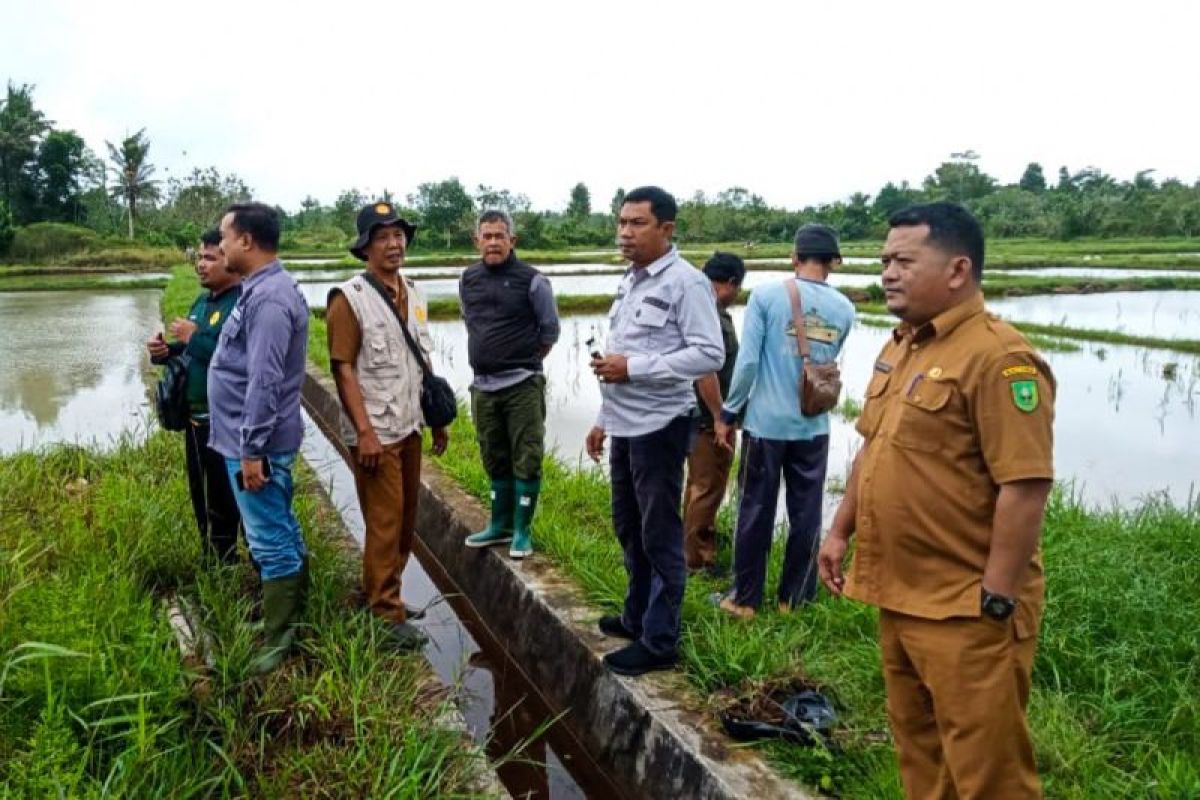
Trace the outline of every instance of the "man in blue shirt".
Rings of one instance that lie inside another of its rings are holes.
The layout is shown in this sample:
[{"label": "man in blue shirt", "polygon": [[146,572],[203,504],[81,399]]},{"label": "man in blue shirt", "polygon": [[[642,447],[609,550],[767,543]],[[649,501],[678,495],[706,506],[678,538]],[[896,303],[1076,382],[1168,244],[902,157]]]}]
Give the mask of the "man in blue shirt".
[{"label": "man in blue shirt", "polygon": [[670,669],[676,662],[686,576],[681,505],[684,461],[691,445],[696,404],[693,382],[721,368],[724,350],[714,294],[709,279],[682,258],[671,241],[678,207],[673,197],[659,187],[641,187],[626,195],[618,217],[618,244],[631,265],[620,283],[610,314],[607,352],[592,359],[591,367],[601,382],[602,404],[598,419],[586,439],[588,455],[599,462],[607,435],[613,437],[610,458],[613,527],[623,549],[629,581],[622,615],[603,616],[598,624],[604,634],[632,640],[630,644],[605,656],[605,664],[616,673],[634,676],[656,669]]},{"label": "man in blue shirt", "polygon": [[264,644],[253,665],[259,673],[276,669],[290,648],[307,592],[307,553],[300,526],[292,510],[293,490],[292,471],[303,434],[300,393],[305,371],[309,311],[298,286],[276,257],[281,228],[275,210],[261,202],[232,205],[220,223],[221,245],[229,269],[243,276],[242,295],[223,328],[209,373],[210,447],[225,457],[252,556],[260,565],[263,584]]},{"label": "man in blue shirt", "polygon": [[[785,482],[789,529],[778,593],[779,607],[785,611],[816,596],[816,565],[829,443],[828,413],[806,418],[799,408],[802,364],[787,281],[757,288],[752,294],[744,318],[742,340],[728,397],[715,433],[732,447],[735,422],[741,417],[744,436],[739,478],[741,496],[734,545],[734,583],[732,591],[718,600],[722,610],[740,618],[752,617],[762,604],[781,473]],[[813,363],[835,362],[853,323],[855,311],[849,299],[825,282],[831,270],[842,261],[836,233],[826,226],[809,224],[797,230],[792,261],[804,319]]]}]

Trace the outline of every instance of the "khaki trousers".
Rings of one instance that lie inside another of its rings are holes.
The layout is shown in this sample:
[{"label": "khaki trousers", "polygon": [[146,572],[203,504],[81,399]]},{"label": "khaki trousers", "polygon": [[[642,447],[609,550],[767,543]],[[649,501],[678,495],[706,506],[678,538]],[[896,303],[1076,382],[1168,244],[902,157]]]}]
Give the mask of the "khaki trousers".
[{"label": "khaki trousers", "polygon": [[715,522],[721,505],[724,500],[734,453],[714,444],[712,430],[701,429],[696,436],[693,447],[687,459],[687,480],[684,496],[684,545],[686,564],[689,569],[698,569],[715,564],[717,548]]},{"label": "khaki trousers", "polygon": [[880,634],[888,710],[906,794],[911,800],[988,800],[1017,800],[1042,797],[1026,716],[1031,670],[1036,644],[1036,627],[1020,639],[1013,618],[1001,623],[986,617],[931,620],[881,610]]},{"label": "khaki trousers", "polygon": [[[363,557],[362,584],[368,606],[373,613],[392,622],[404,622],[406,617],[401,597],[401,576],[410,556],[415,528],[420,479],[422,437],[415,433],[398,443],[385,445],[374,473],[369,473],[355,462],[354,467],[355,483],[366,529]],[[357,448],[351,448],[353,454],[357,457]]]}]

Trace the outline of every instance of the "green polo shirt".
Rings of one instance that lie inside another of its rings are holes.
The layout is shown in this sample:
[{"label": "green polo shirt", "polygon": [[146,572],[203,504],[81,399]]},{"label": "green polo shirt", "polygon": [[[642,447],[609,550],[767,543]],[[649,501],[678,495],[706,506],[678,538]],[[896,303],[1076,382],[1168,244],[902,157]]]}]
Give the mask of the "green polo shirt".
[{"label": "green polo shirt", "polygon": [[187,315],[188,319],[196,324],[197,328],[185,347],[172,347],[172,352],[185,352],[190,358],[187,380],[187,398],[193,419],[206,419],[208,414],[207,381],[209,365],[217,346],[221,328],[237,303],[241,293],[241,285],[236,285],[215,296],[205,292],[197,297]]}]

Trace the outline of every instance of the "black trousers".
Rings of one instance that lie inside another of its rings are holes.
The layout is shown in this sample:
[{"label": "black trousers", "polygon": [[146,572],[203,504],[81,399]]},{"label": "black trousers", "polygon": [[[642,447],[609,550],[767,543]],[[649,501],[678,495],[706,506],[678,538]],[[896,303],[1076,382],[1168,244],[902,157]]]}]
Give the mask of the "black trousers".
[{"label": "black trousers", "polygon": [[659,656],[676,652],[680,634],[681,612],[687,574],[684,556],[681,508],[684,463],[692,440],[692,419],[679,416],[662,429],[639,437],[612,437],[610,452],[613,526],[623,550],[628,583],[622,618],[624,625],[636,634],[647,649]]},{"label": "black trousers", "polygon": [[210,428],[208,423],[191,421],[185,431],[185,451],[189,488],[193,508],[205,553],[225,563],[236,563],[238,559],[236,547],[241,518],[232,489],[224,458],[207,446]]},{"label": "black trousers", "polygon": [[739,479],[741,496],[734,545],[734,601],[739,605],[758,608],[762,605],[767,568],[775,527],[775,515],[781,475],[784,479],[789,526],[778,592],[778,602],[791,606],[812,601],[816,596],[817,573],[816,558],[819,546],[829,437],[824,434],[807,441],[773,440],[744,434]]}]

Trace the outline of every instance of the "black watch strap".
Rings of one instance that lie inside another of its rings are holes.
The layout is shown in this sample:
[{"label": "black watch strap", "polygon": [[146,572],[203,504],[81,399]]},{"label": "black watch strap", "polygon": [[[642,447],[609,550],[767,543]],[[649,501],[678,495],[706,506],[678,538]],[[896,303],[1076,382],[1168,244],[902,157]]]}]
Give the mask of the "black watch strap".
[{"label": "black watch strap", "polygon": [[1000,621],[1008,619],[1016,608],[1018,601],[1012,598],[982,590],[981,609],[983,614]]}]

